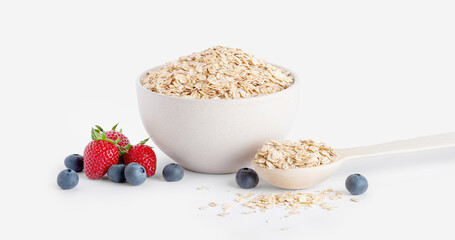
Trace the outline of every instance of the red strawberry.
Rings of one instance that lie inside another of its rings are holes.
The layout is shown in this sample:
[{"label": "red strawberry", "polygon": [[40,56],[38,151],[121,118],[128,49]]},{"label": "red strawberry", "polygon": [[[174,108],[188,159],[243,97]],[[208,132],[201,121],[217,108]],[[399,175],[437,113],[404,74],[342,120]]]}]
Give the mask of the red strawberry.
[{"label": "red strawberry", "polygon": [[[106,137],[111,140],[114,141],[116,141],[119,137],[120,139],[119,143],[118,141],[118,146],[125,148],[128,144],[129,146],[130,142],[128,138],[122,133],[122,129],[121,129],[118,131],[116,131],[116,126],[117,128],[118,122],[112,129],[112,130],[105,132]],[[96,128],[102,132],[104,132],[104,131],[100,126],[96,125]]]},{"label": "red strawberry", "polygon": [[156,168],[156,156],[153,150],[150,146],[144,145],[145,143],[148,139],[147,139],[134,146],[129,145],[127,148],[128,152],[124,155],[125,165],[127,165],[130,163],[134,162],[138,163],[144,167],[148,176],[152,176],[155,174]]},{"label": "red strawberry", "polygon": [[118,142],[115,142],[107,138],[104,133],[96,129],[92,129],[92,137],[93,141],[88,144],[85,149],[83,157],[84,161],[84,171],[86,175],[89,179],[98,179],[104,176],[109,168],[110,167],[118,163],[120,151],[117,145]]}]

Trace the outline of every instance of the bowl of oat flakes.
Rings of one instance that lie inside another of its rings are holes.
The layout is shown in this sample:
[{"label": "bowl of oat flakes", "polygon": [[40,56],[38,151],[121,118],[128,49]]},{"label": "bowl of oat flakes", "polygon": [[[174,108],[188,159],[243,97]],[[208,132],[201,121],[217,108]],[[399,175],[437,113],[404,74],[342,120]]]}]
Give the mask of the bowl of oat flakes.
[{"label": "bowl of oat flakes", "polygon": [[262,144],[268,140],[284,138],[291,126],[297,109],[298,97],[298,79],[295,74],[284,68],[270,64],[238,49],[223,47],[216,47],[182,57],[175,61],[150,69],[139,76],[136,82],[138,101],[141,118],[146,131],[157,147],[172,159],[188,170],[204,173],[232,173],[249,164]]}]

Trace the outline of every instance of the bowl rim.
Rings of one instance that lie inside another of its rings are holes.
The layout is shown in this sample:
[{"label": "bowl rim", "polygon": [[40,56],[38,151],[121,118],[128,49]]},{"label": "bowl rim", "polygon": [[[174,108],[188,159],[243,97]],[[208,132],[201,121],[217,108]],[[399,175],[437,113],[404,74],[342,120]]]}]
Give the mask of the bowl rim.
[{"label": "bowl rim", "polygon": [[300,81],[298,76],[295,72],[288,69],[275,64],[268,63],[276,67],[283,69],[291,74],[294,78],[294,82],[287,88],[283,90],[264,95],[252,97],[233,99],[216,99],[212,98],[207,99],[187,98],[175,96],[170,96],[154,92],[145,88],[141,83],[142,78],[149,72],[157,70],[165,66],[164,64],[150,68],[139,75],[136,79],[136,86],[140,89],[144,90],[150,94],[155,96],[173,99],[184,101],[205,102],[233,102],[258,100],[270,97],[282,95],[298,87]]}]

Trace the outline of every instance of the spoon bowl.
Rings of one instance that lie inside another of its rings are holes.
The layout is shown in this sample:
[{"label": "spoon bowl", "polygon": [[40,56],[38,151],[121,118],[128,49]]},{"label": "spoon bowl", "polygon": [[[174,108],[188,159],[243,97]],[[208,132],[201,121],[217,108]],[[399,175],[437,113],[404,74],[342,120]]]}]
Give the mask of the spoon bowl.
[{"label": "spoon bowl", "polygon": [[254,167],[259,176],[264,180],[272,185],[280,188],[289,189],[299,189],[308,188],[316,185],[320,183],[328,178],[335,173],[342,164],[343,160],[339,160],[331,164],[323,165],[317,167],[305,168],[281,169],[271,169],[267,168],[254,164]]},{"label": "spoon bowl", "polygon": [[328,178],[335,173],[344,162],[351,159],[400,153],[421,151],[439,148],[450,147],[455,146],[455,132],[448,133],[417,138],[367,146],[353,148],[337,149],[334,151],[339,155],[339,159],[331,164],[321,165],[316,167],[283,169],[275,168],[266,168],[253,163],[255,170],[261,178],[270,184],[277,187],[287,189],[302,189],[312,187],[320,183]]}]

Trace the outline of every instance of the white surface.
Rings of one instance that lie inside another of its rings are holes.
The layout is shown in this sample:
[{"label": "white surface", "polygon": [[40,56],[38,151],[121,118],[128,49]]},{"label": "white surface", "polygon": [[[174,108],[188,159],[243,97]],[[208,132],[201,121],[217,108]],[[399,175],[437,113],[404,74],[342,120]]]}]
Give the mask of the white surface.
[{"label": "white surface", "polygon": [[[70,3],[62,1],[1,1],[0,6],[0,73],[1,131],[2,160],[0,217],[2,221],[1,239],[45,238],[86,239],[137,239],[142,238],[191,239],[239,239],[251,237],[298,239],[386,239],[390,238],[437,239],[453,239],[454,191],[455,149],[450,149],[348,162],[333,177],[314,189],[333,188],[344,192],[344,180],[349,174],[357,172],[364,174],[370,182],[368,191],[358,204],[343,199],[336,211],[326,211],[316,208],[288,219],[279,219],[285,213],[277,211],[264,215],[246,215],[234,214],[225,218],[218,217],[215,210],[201,211],[197,208],[211,201],[220,202],[232,201],[235,195],[224,191],[245,192],[235,187],[233,175],[204,175],[187,172],[181,183],[165,183],[159,173],[138,187],[114,184],[106,180],[96,181],[87,180],[82,174],[79,185],[72,191],[60,191],[56,184],[56,175],[64,168],[63,159],[67,154],[81,152],[90,139],[90,126],[97,124],[107,127],[118,121],[133,143],[147,137],[140,120],[136,101],[134,79],[144,70],[186,54],[216,45],[238,47],[263,59],[295,70],[302,80],[302,106],[288,138],[316,138],[338,148],[365,145],[412,137],[455,131],[454,95],[455,63],[455,4],[451,1],[394,1],[362,1],[262,2],[229,1],[224,3],[186,1],[144,2],[127,3],[80,1]],[[158,173],[170,160],[158,151]],[[279,191],[261,182],[253,192]],[[207,186],[210,190],[196,191],[197,186]],[[294,228],[284,233],[278,229],[287,226]]]}]

